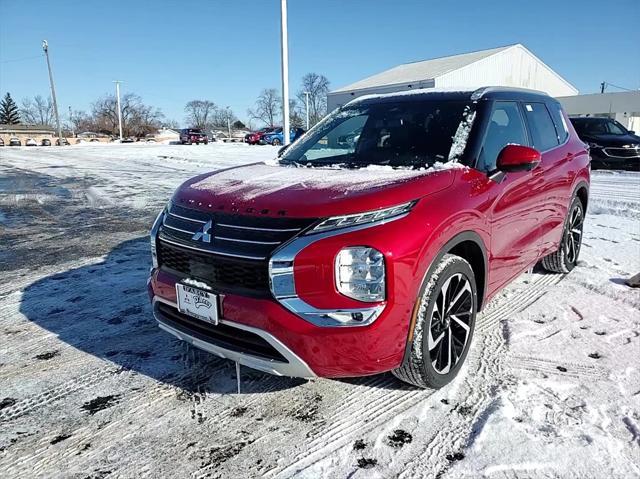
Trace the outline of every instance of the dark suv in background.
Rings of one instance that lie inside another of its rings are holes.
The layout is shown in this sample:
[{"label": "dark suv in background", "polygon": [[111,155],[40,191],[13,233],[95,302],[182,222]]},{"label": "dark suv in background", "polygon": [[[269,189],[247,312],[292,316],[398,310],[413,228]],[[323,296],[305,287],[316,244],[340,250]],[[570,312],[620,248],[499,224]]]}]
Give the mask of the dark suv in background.
[{"label": "dark suv in background", "polygon": [[181,144],[190,144],[194,143],[198,144],[202,143],[204,144],[208,144],[208,136],[200,129],[188,128],[180,130],[180,140]]},{"label": "dark suv in background", "polygon": [[580,138],[589,145],[592,160],[591,164],[594,169],[601,168],[626,169],[640,171],[640,137],[636,135],[634,131],[630,131],[618,122],[608,118],[577,117],[569,118]]}]

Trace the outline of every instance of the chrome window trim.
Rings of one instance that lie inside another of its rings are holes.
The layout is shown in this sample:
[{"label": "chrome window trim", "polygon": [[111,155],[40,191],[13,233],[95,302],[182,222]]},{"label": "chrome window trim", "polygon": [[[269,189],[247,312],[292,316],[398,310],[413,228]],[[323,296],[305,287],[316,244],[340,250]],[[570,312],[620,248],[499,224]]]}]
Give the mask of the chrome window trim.
[{"label": "chrome window trim", "polygon": [[[294,260],[298,253],[308,246],[322,239],[382,225],[406,217],[409,212],[400,215],[373,222],[295,237],[275,251],[269,261],[269,280],[271,292],[276,300],[288,310],[305,320],[317,326],[324,327],[358,327],[367,326],[373,323],[385,309],[387,302],[382,302],[368,307],[345,309],[319,309],[307,303],[297,295],[294,276]],[[363,320],[346,322],[334,318],[341,316],[345,317],[351,315],[361,315]]]},{"label": "chrome window trim", "polygon": [[209,250],[195,247],[172,241],[165,238],[159,238],[159,241],[171,244],[177,246],[209,254],[225,256],[230,257],[234,257],[243,259],[258,260],[265,260],[267,257],[261,257],[255,256],[234,254],[230,253],[226,253],[214,250]]},{"label": "chrome window trim", "polygon": [[177,309],[177,304],[173,302],[154,295],[152,302],[154,316],[160,328],[189,343],[198,348],[219,356],[261,371],[280,376],[311,378],[317,376],[305,362],[283,343],[274,336],[263,330],[239,323],[220,318],[219,322],[228,326],[251,332],[261,337],[277,350],[288,362],[266,359],[224,348],[202,340],[179,330],[173,328],[163,322],[163,317],[156,307],[156,302],[162,302]]}]

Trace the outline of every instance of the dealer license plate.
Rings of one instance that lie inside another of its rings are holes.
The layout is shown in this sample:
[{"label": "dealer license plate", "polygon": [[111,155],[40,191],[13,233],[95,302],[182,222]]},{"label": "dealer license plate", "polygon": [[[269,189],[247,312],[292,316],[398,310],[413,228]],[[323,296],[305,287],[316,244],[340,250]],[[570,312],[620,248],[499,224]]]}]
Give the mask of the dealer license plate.
[{"label": "dealer license plate", "polygon": [[217,298],[215,294],[187,285],[176,283],[177,302],[178,308],[180,312],[209,323],[216,325],[218,324],[218,319]]}]

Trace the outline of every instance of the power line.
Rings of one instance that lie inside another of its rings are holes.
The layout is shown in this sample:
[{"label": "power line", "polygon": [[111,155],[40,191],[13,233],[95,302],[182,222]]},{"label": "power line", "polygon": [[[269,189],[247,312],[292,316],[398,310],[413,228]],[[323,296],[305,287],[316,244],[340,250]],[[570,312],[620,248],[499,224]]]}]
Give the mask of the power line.
[{"label": "power line", "polygon": [[605,87],[610,86],[608,87],[613,87],[621,90],[628,91],[636,91],[636,90],[618,86],[618,85],[613,84],[605,81],[601,83],[601,93],[604,93]]}]

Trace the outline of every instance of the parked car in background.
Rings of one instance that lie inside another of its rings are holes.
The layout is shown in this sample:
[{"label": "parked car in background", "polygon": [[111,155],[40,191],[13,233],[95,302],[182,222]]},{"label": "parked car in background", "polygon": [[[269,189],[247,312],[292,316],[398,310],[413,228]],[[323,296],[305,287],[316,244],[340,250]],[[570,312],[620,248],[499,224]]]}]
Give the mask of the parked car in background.
[{"label": "parked car in background", "polygon": [[136,140],[132,137],[125,137],[119,142],[122,143],[134,143],[135,141]]},{"label": "parked car in background", "polygon": [[180,140],[181,144],[198,144],[202,143],[206,145],[209,141],[208,136],[201,129],[188,128],[180,130]]},{"label": "parked car in background", "polygon": [[618,122],[610,118],[576,117],[569,119],[581,139],[589,145],[592,160],[591,164],[594,169],[603,168],[626,169],[640,171],[640,136],[636,135],[634,131],[630,131]]},{"label": "parked car in background", "polygon": [[[280,127],[271,132],[264,134],[261,143],[276,146],[283,145],[284,141],[283,129]],[[290,128],[290,142],[294,141],[304,133],[304,130],[301,128]]]},{"label": "parked car in background", "polygon": [[197,347],[260,370],[279,375],[309,377],[348,377],[390,372],[415,386],[438,388],[450,382],[462,368],[473,337],[476,314],[513,279],[539,262],[550,272],[569,273],[578,262],[590,182],[589,157],[585,143],[578,138],[559,102],[542,92],[496,87],[457,92],[424,90],[356,99],[326,117],[308,134],[281,152],[276,164],[253,164],[220,170],[188,180],[179,187],[151,229],[152,267],[147,287],[160,328]]},{"label": "parked car in background", "polygon": [[51,140],[47,138],[45,138],[41,140],[41,146],[51,146]]},{"label": "parked car in background", "polygon": [[246,135],[245,140],[248,144],[253,145],[260,144],[260,143],[265,135],[270,133],[274,131],[277,127],[266,127],[259,130],[250,133]]},{"label": "parked car in background", "polygon": [[11,137],[9,140],[9,146],[22,146],[22,143],[20,139],[16,137]]},{"label": "parked car in background", "polygon": [[[65,146],[69,146],[70,144],[67,138],[62,138],[62,145]],[[61,142],[59,138],[57,139],[56,140],[56,144],[57,146],[61,146]]]}]

